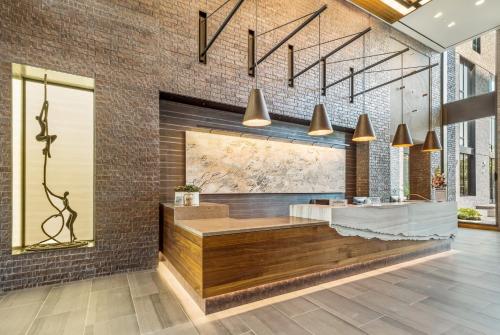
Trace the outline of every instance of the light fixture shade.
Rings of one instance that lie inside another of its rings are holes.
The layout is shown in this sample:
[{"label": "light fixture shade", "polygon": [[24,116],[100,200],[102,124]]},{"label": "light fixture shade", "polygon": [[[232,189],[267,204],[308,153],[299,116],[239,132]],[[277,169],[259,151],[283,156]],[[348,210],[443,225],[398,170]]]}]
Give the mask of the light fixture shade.
[{"label": "light fixture shade", "polygon": [[313,136],[320,136],[327,135],[333,133],[333,130],[327,113],[324,104],[317,104],[314,109],[308,133],[308,135]]},{"label": "light fixture shade", "polygon": [[271,124],[271,120],[268,112],[267,107],[263,93],[261,89],[255,88],[251,90],[248,100],[247,108],[246,109],[243,120],[243,125],[251,127],[261,127],[266,126]]},{"label": "light fixture shade", "polygon": [[406,124],[402,123],[403,124],[399,124],[393,139],[392,146],[395,147],[409,147],[413,146],[413,141],[408,128]]},{"label": "light fixture shade", "polygon": [[422,149],[423,152],[436,152],[442,150],[442,147],[439,138],[434,130],[429,130],[427,133]]},{"label": "light fixture shade", "polygon": [[354,132],[352,140],[358,142],[362,142],[371,141],[376,139],[376,136],[370,119],[368,114],[364,113],[359,116],[357,125]]}]

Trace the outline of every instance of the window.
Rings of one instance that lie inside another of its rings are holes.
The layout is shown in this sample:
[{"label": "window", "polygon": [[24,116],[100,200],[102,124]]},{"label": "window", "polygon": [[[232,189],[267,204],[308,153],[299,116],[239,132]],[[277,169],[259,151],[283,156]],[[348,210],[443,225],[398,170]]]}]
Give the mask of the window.
[{"label": "window", "polygon": [[472,39],[472,49],[476,52],[480,54],[481,52],[481,38],[479,37]]},{"label": "window", "polygon": [[490,199],[490,203],[495,203],[495,190],[496,186],[495,169],[495,158],[490,158],[489,161],[489,183]]},{"label": "window", "polygon": [[474,140],[475,126],[475,122],[473,121],[466,121],[459,124],[459,145],[462,147],[470,148],[474,148],[475,146]]},{"label": "window", "polygon": [[473,169],[474,163],[474,156],[464,153],[460,153],[459,167],[460,171],[460,196],[467,196],[474,195],[474,167]]},{"label": "window", "polygon": [[490,128],[489,131],[489,148],[491,153],[494,153],[495,151],[495,134],[496,132],[495,117],[491,117],[489,121]]},{"label": "window", "polygon": [[462,57],[460,58],[459,73],[459,99],[464,99],[471,96],[475,95],[475,68],[474,64]]}]

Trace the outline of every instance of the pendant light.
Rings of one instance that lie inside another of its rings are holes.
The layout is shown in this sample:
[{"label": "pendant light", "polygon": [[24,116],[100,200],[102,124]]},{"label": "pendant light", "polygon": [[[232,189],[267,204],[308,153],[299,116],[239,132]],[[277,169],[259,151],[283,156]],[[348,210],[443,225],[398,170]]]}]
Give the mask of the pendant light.
[{"label": "pendant light", "polygon": [[[422,152],[434,152],[441,151],[442,147],[439,138],[436,133],[432,128],[432,66],[429,69],[429,112],[428,110],[429,116],[429,128],[422,148]],[[430,66],[430,59],[429,64]]]},{"label": "pendant light", "polygon": [[313,114],[308,132],[308,135],[313,136],[322,136],[327,135],[333,133],[333,131],[325,106],[321,102],[321,20],[320,22],[321,14],[318,18],[318,81],[319,85],[318,94],[318,102],[314,108]]},{"label": "pendant light", "polygon": [[356,142],[367,142],[375,140],[376,136],[368,114],[366,111],[366,95],[364,92],[366,88],[365,85],[366,81],[365,74],[366,61],[366,57],[365,50],[366,52],[366,47],[365,34],[363,37],[363,113],[359,116],[358,120],[353,136],[352,140]]},{"label": "pendant light", "polygon": [[[263,92],[262,90],[258,88],[257,66],[257,62],[254,63],[255,81],[255,87],[250,92],[246,109],[243,120],[243,125],[250,127],[262,127],[267,126],[271,124],[271,119],[269,115]],[[257,0],[255,2],[255,17],[256,21],[255,26],[255,54],[257,57],[257,40],[258,14],[257,12],[258,4]]]},{"label": "pendant light", "polygon": [[401,55],[401,88],[400,86],[401,94],[401,124],[398,125],[396,132],[393,139],[392,146],[395,147],[402,148],[409,147],[413,146],[413,141],[410,134],[408,127],[404,122],[403,91],[404,87],[403,74],[403,55]]}]

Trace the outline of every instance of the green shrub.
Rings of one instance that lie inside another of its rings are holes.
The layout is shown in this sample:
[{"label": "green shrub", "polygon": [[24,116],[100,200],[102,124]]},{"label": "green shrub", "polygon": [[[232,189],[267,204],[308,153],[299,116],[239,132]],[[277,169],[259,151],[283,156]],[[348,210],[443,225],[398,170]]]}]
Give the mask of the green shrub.
[{"label": "green shrub", "polygon": [[459,208],[458,211],[458,219],[467,220],[474,220],[478,221],[481,220],[481,216],[480,212],[475,209],[471,208]]},{"label": "green shrub", "polygon": [[175,191],[180,192],[200,192],[201,190],[201,188],[195,185],[191,185],[187,184],[189,185],[179,186],[175,187]]}]

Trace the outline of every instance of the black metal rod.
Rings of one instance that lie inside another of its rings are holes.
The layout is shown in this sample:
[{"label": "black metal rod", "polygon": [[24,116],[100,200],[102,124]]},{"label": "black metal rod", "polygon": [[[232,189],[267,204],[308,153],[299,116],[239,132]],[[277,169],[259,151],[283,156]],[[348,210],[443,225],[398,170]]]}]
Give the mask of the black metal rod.
[{"label": "black metal rod", "polygon": [[232,18],[242,4],[245,0],[238,0],[238,1],[235,5],[231,11],[219,27],[218,29],[208,43],[206,47],[202,52],[201,50],[200,56],[204,56],[215,41],[226,26]]},{"label": "black metal rod", "polygon": [[300,31],[325,10],[327,9],[327,5],[324,5],[315,12],[306,20],[298,26],[284,38],[272,48],[261,58],[257,61],[255,66],[261,63],[266,59],[285,43],[296,34]]},{"label": "black metal rod", "polygon": [[359,33],[355,33],[351,34],[336,38],[326,41],[307,46],[297,50],[294,52],[299,52],[305,50],[315,47],[316,47],[319,45],[329,44],[329,43],[343,39],[353,36],[358,34]]},{"label": "black metal rod", "polygon": [[228,3],[232,0],[228,0],[226,1],[221,5],[217,8],[211,13],[207,16],[207,19],[213,15]]},{"label": "black metal rod", "polygon": [[354,103],[354,68],[352,67],[350,67],[350,103]]},{"label": "black metal rod", "polygon": [[[410,48],[406,48],[396,53],[376,62],[368,66],[363,69],[357,71],[352,75],[357,75],[369,69],[377,66],[385,62],[402,54],[408,51],[409,49]],[[327,85],[326,88],[327,89],[340,83],[350,78],[351,74],[348,75],[332,83]]]},{"label": "black metal rod", "polygon": [[427,66],[418,70],[413,71],[402,76],[403,77],[400,76],[387,82],[380,84],[370,88],[358,93],[355,93],[354,96],[355,97],[377,89],[395,82],[399,81],[403,78],[406,78],[417,74],[424,71],[429,70],[429,69],[438,65],[438,63],[436,63],[429,66]]},{"label": "black metal rod", "polygon": [[294,87],[294,82],[293,78],[294,72],[294,49],[293,45],[288,45],[288,86],[290,87]]},{"label": "black metal rod", "polygon": [[[371,30],[371,26],[363,31],[357,34],[353,37],[336,48],[324,56],[323,55],[322,59],[326,59],[334,54],[338,52],[356,40],[364,35]],[[320,60],[317,60],[302,70],[297,73],[294,78],[294,79],[308,71],[314,67],[318,64]]]},{"label": "black metal rod", "polygon": [[258,34],[257,37],[267,34],[271,32],[279,29],[293,23],[302,19],[310,15],[314,14],[314,12],[311,12],[300,17],[287,22],[262,33]]},{"label": "black metal rod", "polygon": [[327,67],[326,59],[322,59],[321,61],[322,71],[322,75],[321,90],[321,94],[324,96],[326,96],[326,65]]}]

